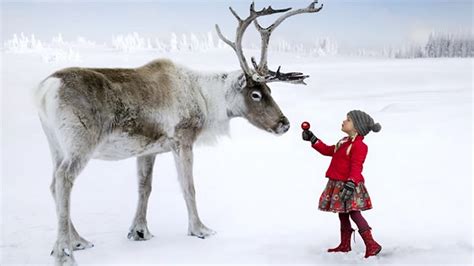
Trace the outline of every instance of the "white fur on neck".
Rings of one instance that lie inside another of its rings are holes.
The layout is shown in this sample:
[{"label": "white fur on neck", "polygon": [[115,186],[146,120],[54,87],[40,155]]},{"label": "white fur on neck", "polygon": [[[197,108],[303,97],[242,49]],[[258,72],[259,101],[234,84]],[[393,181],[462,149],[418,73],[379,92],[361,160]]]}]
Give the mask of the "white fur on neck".
[{"label": "white fur on neck", "polygon": [[235,71],[230,73],[216,74],[193,73],[189,75],[195,75],[198,85],[199,83],[201,94],[205,101],[206,119],[203,129],[195,143],[202,144],[215,144],[217,141],[219,136],[229,136],[229,124],[231,117],[229,116],[229,112],[237,116],[241,115],[244,107],[243,98],[236,87],[238,83],[239,79],[242,75],[242,71]]}]

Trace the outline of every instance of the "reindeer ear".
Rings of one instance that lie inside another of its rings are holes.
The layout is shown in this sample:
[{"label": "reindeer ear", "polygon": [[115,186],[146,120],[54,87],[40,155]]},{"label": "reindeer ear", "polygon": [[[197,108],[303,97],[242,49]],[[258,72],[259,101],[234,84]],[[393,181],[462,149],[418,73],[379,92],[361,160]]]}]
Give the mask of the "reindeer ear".
[{"label": "reindeer ear", "polygon": [[241,74],[233,85],[234,89],[237,89],[235,90],[240,91],[247,86],[247,78],[245,74]]}]

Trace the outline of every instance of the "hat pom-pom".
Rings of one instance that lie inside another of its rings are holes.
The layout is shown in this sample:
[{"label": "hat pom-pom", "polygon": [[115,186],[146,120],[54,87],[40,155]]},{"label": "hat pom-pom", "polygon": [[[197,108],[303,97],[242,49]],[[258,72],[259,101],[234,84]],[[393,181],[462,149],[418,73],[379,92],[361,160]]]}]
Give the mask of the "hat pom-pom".
[{"label": "hat pom-pom", "polygon": [[381,129],[381,125],[379,123],[375,123],[372,127],[372,131],[375,132],[379,132]]}]

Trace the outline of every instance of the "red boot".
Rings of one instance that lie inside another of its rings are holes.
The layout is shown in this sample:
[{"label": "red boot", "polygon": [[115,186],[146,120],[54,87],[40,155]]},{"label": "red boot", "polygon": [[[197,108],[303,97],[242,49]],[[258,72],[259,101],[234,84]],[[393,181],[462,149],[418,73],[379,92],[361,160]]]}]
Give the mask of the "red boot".
[{"label": "red boot", "polygon": [[351,251],[351,246],[350,239],[351,241],[351,236],[354,231],[355,230],[352,229],[348,230],[341,230],[341,243],[336,248],[328,249],[328,252],[347,252]]},{"label": "red boot", "polygon": [[365,258],[369,258],[368,257],[377,255],[381,250],[382,248],[373,238],[371,233],[371,229],[370,228],[362,232],[360,230],[359,232],[366,246],[366,249]]}]

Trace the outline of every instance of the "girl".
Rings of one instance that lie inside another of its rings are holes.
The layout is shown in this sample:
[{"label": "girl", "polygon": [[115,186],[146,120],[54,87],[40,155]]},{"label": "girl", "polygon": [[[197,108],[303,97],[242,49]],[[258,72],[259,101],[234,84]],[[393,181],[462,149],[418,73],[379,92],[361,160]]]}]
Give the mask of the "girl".
[{"label": "girl", "polygon": [[341,243],[336,248],[328,249],[328,252],[347,252],[351,251],[351,246],[350,239],[353,232],[349,217],[355,222],[363,239],[366,246],[365,258],[376,255],[380,252],[382,248],[373,238],[371,234],[371,228],[360,212],[373,208],[370,198],[364,183],[364,178],[362,174],[363,165],[368,151],[367,145],[363,141],[364,137],[371,131],[378,132],[382,129],[379,123],[374,123],[374,121],[369,115],[362,111],[358,110],[353,110],[348,113],[346,118],[343,122],[341,130],[349,136],[342,138],[336,145],[329,146],[325,144],[320,140],[309,130],[304,130],[302,134],[303,140],[311,142],[313,148],[323,155],[332,157],[330,165],[325,175],[329,180],[319,200],[319,210],[339,213],[341,229]]}]

